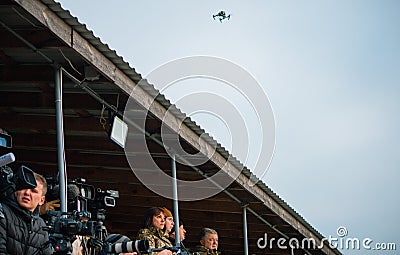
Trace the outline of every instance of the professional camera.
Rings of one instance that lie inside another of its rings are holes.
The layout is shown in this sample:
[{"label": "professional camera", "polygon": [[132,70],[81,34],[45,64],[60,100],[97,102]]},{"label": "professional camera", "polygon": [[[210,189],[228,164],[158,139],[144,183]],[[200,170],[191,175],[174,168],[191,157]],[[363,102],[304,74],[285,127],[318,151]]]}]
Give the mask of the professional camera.
[{"label": "professional camera", "polygon": [[[116,203],[115,199],[119,197],[119,192],[114,190],[102,190],[86,183],[86,179],[79,178],[71,180],[68,180],[66,189],[67,191],[67,203],[68,213],[63,213],[56,211],[47,211],[47,226],[46,230],[50,233],[50,239],[52,246],[57,248],[55,254],[70,254],[72,250],[71,243],[76,236],[86,236],[91,241],[87,243],[88,248],[92,249],[103,249],[103,241],[107,235],[107,231],[103,223],[105,219],[105,208],[110,207],[114,207]],[[57,177],[47,176],[48,190],[46,200],[51,201],[59,198],[60,190],[60,185]]]},{"label": "professional camera", "polygon": [[110,234],[104,239],[103,250],[102,248],[103,253],[110,255],[118,254],[123,253],[127,253],[136,252],[140,254],[147,254],[149,249],[149,242],[146,240],[140,240],[132,241],[126,236],[119,234]]},{"label": "professional camera", "polygon": [[[19,167],[15,174],[12,169],[7,165],[15,161],[15,156],[11,152],[0,157],[0,199],[7,197],[15,191],[18,190],[36,188],[36,182],[34,174],[32,170],[25,166]],[[12,148],[12,137],[5,132],[4,130],[0,129],[0,146],[8,149]]]},{"label": "professional camera", "polygon": [[93,221],[87,221],[89,216],[84,213],[75,211],[70,213],[63,213],[59,211],[48,211],[47,214],[51,219],[47,222],[47,227],[44,229],[50,233],[62,234],[66,236],[82,235],[83,236],[94,236],[95,232],[95,225]]},{"label": "professional camera", "polygon": [[49,237],[51,246],[54,250],[54,254],[71,254],[72,250],[72,241],[78,236],[95,236],[95,221],[88,221],[89,215],[84,212],[73,211],[73,212],[47,211],[47,226],[42,229],[49,232]]},{"label": "professional camera", "polygon": [[[68,180],[67,190],[68,206],[69,209],[80,211],[86,211],[95,212],[101,209],[105,209],[108,207],[115,207],[116,203],[115,199],[119,197],[119,192],[115,190],[103,190],[99,188],[95,188],[94,186],[87,184],[85,179],[81,178],[77,178],[72,180]],[[46,196],[46,200],[49,201],[59,198],[59,186],[58,179],[52,176],[46,177],[48,185],[48,195]]]},{"label": "professional camera", "polygon": [[115,190],[102,190],[99,188],[97,188],[95,194],[94,199],[90,200],[89,201],[89,205],[88,203],[89,208],[98,209],[104,209],[107,207],[115,207],[116,203],[114,199],[119,197],[119,192]]},{"label": "professional camera", "polygon": [[[105,240],[102,251],[110,255],[110,254],[115,255],[113,254],[127,253],[136,252],[139,254],[151,254],[159,252],[165,249],[169,250],[175,254],[188,255],[192,255],[187,249],[183,247],[167,246],[160,248],[150,248],[147,240],[125,241],[130,239],[118,234],[110,234]],[[196,251],[193,255],[200,255]],[[119,241],[115,241],[116,238]]]}]

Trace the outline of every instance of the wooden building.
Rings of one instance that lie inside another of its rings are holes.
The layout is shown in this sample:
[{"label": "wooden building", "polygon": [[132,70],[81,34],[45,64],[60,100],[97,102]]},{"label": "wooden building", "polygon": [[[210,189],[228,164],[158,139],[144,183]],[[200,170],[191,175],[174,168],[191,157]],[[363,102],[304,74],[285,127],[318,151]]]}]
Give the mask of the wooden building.
[{"label": "wooden building", "polygon": [[[182,124],[179,128],[180,145],[188,152],[205,162],[197,167],[192,167],[176,162],[178,179],[190,181],[205,179],[221,171],[229,178],[237,176],[227,188],[218,191],[216,195],[200,200],[179,202],[179,216],[184,221],[187,232],[186,246],[191,247],[198,243],[197,236],[201,228],[206,226],[214,228],[219,232],[221,252],[232,255],[249,254],[341,254],[338,250],[332,248],[326,243],[321,245],[322,235],[316,230],[260,180],[253,186],[248,180],[255,178],[249,170],[217,143],[195,123],[185,116],[150,84],[144,82],[138,85],[142,78],[134,69],[60,5],[52,0],[0,0],[0,126],[13,136],[13,152],[17,159],[15,165],[23,164],[42,174],[55,175],[60,170],[58,136],[64,137],[65,159],[68,178],[85,178],[88,183],[105,190],[118,190],[120,196],[116,201],[116,206],[108,208],[105,223],[110,232],[124,234],[132,238],[136,236],[144,211],[153,206],[164,206],[173,209],[173,201],[149,190],[133,173],[123,149],[109,139],[110,120],[114,114],[122,115],[130,94],[133,108],[132,121],[146,123],[144,130],[129,126],[131,137],[145,137],[147,148],[139,146],[132,148],[132,155],[141,171],[153,174],[152,170],[140,165],[142,161],[149,154],[163,172],[170,175],[172,160],[159,138],[162,124],[166,126],[169,133],[176,135],[177,122]],[[272,247],[259,248],[256,242],[267,234],[269,239],[299,240],[313,239],[319,247],[300,249],[283,249],[274,242]],[[63,133],[59,135],[57,125],[57,105],[62,107]],[[218,144],[215,153],[205,156],[212,144]],[[57,85],[62,85],[62,93],[57,94]],[[244,237],[247,232],[247,254]],[[171,189],[171,185],[167,184],[166,189]]]}]

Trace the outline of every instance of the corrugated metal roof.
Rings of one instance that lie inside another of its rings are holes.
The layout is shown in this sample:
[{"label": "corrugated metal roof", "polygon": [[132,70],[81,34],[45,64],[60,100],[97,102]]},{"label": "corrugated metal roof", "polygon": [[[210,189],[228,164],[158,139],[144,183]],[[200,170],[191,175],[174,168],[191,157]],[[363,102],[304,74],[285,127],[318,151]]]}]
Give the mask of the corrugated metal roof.
[{"label": "corrugated metal roof", "polygon": [[[208,133],[189,117],[168,100],[151,84],[146,81],[140,83],[141,87],[152,96],[154,96],[156,100],[178,118],[183,120],[184,123],[193,131],[207,142],[211,144],[217,144],[216,151],[226,159],[228,159],[236,168],[241,169],[243,174],[251,180],[256,180],[256,185],[289,212],[292,216],[298,220],[308,228],[315,234],[321,238],[324,237],[314,228],[298,213],[274,192],[261,180],[252,173],[250,169],[243,165],[237,158],[232,155]],[[90,30],[68,11],[63,9],[60,3],[50,0],[40,0],[77,32],[88,41],[131,79],[136,83],[142,80],[142,76],[120,56],[105,43],[101,42],[100,38],[96,37],[93,32]]]}]

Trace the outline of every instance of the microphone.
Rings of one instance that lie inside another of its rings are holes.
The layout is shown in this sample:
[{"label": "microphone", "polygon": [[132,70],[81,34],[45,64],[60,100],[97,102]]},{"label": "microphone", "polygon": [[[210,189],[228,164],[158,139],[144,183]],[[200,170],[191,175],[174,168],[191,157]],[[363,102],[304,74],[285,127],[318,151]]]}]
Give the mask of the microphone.
[{"label": "microphone", "polygon": [[[67,187],[67,196],[68,200],[73,200],[80,195],[80,190],[78,186],[74,184],[68,184]],[[53,197],[58,198],[59,196],[60,189],[59,184],[55,184],[53,189],[52,194]]]},{"label": "microphone", "polygon": [[13,153],[10,153],[6,154],[0,157],[0,167],[4,166],[15,161],[15,157]]},{"label": "microphone", "polygon": [[123,242],[112,244],[108,244],[106,247],[106,252],[109,253],[117,253],[115,254],[123,253],[127,253],[136,252],[140,254],[143,253],[147,253],[149,246],[148,240],[138,240],[134,241]]}]

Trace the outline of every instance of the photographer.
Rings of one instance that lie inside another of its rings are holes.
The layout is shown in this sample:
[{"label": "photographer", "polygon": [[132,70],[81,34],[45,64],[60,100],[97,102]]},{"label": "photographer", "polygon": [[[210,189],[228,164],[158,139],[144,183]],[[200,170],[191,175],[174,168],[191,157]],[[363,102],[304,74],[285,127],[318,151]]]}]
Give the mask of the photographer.
[{"label": "photographer", "polygon": [[39,210],[38,206],[44,204],[45,199],[45,195],[47,191],[47,184],[44,177],[35,173],[35,177],[37,186],[34,188],[17,190],[9,196],[4,198],[0,202],[0,254],[19,255],[46,254],[45,255],[51,254],[51,250],[48,246],[48,233],[41,228],[46,225],[43,220],[39,217]]}]

